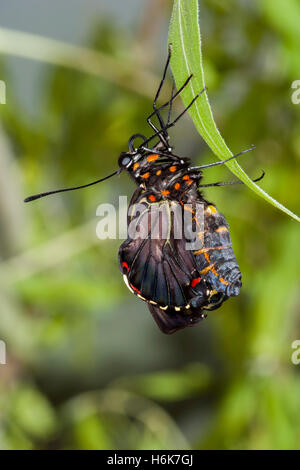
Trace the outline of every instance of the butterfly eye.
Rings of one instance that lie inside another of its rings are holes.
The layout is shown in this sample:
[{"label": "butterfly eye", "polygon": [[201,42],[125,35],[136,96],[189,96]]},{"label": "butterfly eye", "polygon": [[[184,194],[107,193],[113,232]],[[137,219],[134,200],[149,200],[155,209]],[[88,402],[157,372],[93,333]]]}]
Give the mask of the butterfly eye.
[{"label": "butterfly eye", "polygon": [[132,157],[127,154],[121,154],[119,158],[119,159],[118,163],[121,168],[125,168],[129,166],[132,161]]}]

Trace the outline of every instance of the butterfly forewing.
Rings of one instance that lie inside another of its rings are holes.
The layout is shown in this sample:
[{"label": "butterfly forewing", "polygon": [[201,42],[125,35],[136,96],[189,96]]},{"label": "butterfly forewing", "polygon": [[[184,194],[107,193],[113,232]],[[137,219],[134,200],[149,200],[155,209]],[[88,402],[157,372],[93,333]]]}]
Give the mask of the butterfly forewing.
[{"label": "butterfly forewing", "polygon": [[177,201],[168,199],[153,203],[149,202],[146,191],[138,187],[132,198],[128,212],[129,237],[121,246],[119,252],[120,269],[130,290],[148,303],[149,309],[155,320],[164,333],[170,333],[197,323],[205,316],[204,311],[217,309],[230,296],[237,295],[241,286],[241,275],[232,249],[228,226],[224,217],[214,206],[208,203],[197,193],[196,197],[203,210],[203,226],[199,222],[194,200],[192,210],[188,207],[192,215],[194,232],[190,229],[187,234],[195,232],[197,240],[197,250],[188,248],[192,236],[186,235],[185,224],[185,207]]}]

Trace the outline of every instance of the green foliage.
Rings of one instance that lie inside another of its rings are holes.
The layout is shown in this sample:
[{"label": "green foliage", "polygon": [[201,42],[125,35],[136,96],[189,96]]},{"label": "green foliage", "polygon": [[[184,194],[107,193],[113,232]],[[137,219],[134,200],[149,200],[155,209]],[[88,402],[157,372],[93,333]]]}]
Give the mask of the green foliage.
[{"label": "green foliage", "polygon": [[157,372],[146,374],[128,379],[121,379],[118,383],[119,387],[121,385],[133,390],[147,397],[162,401],[175,401],[186,398],[196,396],[204,390],[208,388],[210,381],[210,371],[206,366],[197,363],[193,364],[191,363],[183,371],[169,371],[165,370]]}]

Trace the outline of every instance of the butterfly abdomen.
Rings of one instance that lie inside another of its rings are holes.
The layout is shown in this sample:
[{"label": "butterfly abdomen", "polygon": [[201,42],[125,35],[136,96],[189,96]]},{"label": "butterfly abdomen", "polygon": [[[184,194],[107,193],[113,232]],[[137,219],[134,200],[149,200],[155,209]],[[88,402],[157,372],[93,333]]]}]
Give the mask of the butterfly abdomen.
[{"label": "butterfly abdomen", "polygon": [[205,219],[203,238],[203,247],[194,251],[197,267],[201,276],[205,278],[207,283],[212,289],[222,293],[228,297],[238,295],[241,287],[241,273],[232,248],[232,244],[228,226],[224,216],[217,210],[215,206],[208,204],[205,208]]}]

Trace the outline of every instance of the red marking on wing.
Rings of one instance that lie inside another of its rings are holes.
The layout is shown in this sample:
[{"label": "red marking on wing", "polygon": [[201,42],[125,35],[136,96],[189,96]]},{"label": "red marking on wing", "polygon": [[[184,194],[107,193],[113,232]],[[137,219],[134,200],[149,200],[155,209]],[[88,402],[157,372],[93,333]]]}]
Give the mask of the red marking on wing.
[{"label": "red marking on wing", "polygon": [[127,271],[128,273],[130,269],[127,263],[126,262],[122,262],[122,267],[124,267]]},{"label": "red marking on wing", "polygon": [[140,291],[135,287],[131,284],[130,285],[134,291],[135,291],[139,294],[141,294],[141,291]]},{"label": "red marking on wing", "polygon": [[201,277],[199,277],[194,279],[193,279],[191,283],[191,286],[194,287],[201,281]]}]

